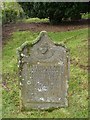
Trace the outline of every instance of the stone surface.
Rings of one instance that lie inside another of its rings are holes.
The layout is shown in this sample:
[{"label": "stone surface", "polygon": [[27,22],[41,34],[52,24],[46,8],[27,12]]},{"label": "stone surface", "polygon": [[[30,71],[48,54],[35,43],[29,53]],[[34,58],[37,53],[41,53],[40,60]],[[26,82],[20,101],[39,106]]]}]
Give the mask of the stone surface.
[{"label": "stone surface", "polygon": [[38,37],[34,42],[35,43],[25,42],[18,50],[18,62],[20,83],[21,101],[22,106],[27,109],[46,109],[51,108],[64,107],[68,105],[67,94],[68,85],[69,73],[69,68],[70,64],[69,57],[69,53],[67,48],[61,44],[57,44],[52,42],[45,31],[42,31]]}]

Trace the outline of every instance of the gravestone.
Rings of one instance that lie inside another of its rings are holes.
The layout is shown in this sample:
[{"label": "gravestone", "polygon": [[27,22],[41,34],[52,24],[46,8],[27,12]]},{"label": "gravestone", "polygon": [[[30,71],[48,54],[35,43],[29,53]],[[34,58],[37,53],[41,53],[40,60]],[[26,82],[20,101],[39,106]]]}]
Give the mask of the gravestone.
[{"label": "gravestone", "polygon": [[18,58],[19,76],[20,80],[19,82],[20,86],[20,90],[21,96],[20,95],[21,101],[21,105],[26,109],[42,109],[55,108],[68,106],[67,93],[68,88],[69,70],[69,65],[70,67],[69,60],[69,54],[68,50],[64,45],[60,44],[53,43],[50,39],[45,31],[42,31],[35,41],[33,43],[29,42],[25,42],[19,49],[18,47]]}]

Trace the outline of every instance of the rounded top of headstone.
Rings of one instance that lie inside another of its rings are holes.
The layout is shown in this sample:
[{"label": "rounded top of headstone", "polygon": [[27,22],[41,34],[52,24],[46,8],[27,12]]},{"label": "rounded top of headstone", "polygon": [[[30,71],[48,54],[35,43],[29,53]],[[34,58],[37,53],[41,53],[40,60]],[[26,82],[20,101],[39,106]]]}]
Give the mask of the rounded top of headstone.
[{"label": "rounded top of headstone", "polygon": [[41,31],[39,35],[39,37],[41,37],[48,34],[47,33],[46,31]]},{"label": "rounded top of headstone", "polygon": [[41,31],[40,34],[47,34],[47,32],[45,31]]},{"label": "rounded top of headstone", "polygon": [[[35,40],[31,41],[27,41],[24,43],[17,49],[19,53],[27,46],[32,46],[39,42],[39,41],[44,40],[41,38],[46,37],[46,40],[50,41],[48,40],[50,40],[46,31],[41,31],[37,38]],[[64,44],[60,42],[60,43],[53,42],[51,43],[57,46],[60,46],[65,48],[68,53],[69,49],[64,45],[66,44]],[[47,48],[43,49],[45,50]],[[46,51],[42,51],[44,52]]]}]

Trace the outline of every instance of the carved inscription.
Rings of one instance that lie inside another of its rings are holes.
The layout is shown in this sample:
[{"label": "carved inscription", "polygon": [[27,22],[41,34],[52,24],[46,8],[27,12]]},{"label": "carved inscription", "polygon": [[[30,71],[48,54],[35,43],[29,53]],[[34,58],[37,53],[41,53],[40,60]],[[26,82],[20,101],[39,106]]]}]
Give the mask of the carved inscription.
[{"label": "carved inscription", "polygon": [[[29,103],[29,100],[33,102],[33,101],[36,102],[44,102],[42,101],[49,102],[59,102],[60,100],[62,90],[61,81],[63,77],[63,65],[57,65],[59,64],[52,65],[51,63],[47,65],[45,64],[40,63],[38,64],[30,65],[30,69],[27,68],[28,74],[27,76],[28,78],[25,84],[26,84],[27,88],[28,88],[27,91],[27,98]],[[28,100],[28,96],[30,97]],[[37,78],[37,82],[36,80]],[[59,92],[58,90],[59,88]]]}]

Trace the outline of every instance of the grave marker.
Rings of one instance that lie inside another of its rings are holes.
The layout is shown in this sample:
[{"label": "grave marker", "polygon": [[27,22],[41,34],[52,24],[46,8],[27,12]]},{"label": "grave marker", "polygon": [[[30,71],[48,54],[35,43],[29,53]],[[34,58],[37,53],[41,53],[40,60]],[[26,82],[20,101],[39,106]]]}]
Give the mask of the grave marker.
[{"label": "grave marker", "polygon": [[18,61],[20,84],[20,88],[21,96],[22,106],[27,109],[44,109],[53,108],[64,107],[68,105],[67,94],[68,85],[69,73],[69,68],[70,64],[69,55],[68,49],[64,46],[60,44],[53,43],[50,39],[45,31],[42,31],[35,41],[34,43],[26,42],[19,48],[18,49]]}]

